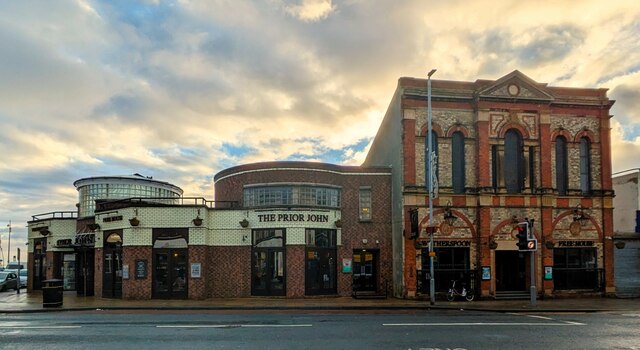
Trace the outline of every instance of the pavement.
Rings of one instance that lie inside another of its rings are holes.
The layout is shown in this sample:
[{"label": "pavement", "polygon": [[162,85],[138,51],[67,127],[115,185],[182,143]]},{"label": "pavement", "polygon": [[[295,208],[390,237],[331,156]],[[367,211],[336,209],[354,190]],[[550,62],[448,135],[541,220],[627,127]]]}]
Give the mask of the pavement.
[{"label": "pavement", "polygon": [[536,305],[532,306],[530,300],[496,300],[492,299],[468,301],[458,301],[450,302],[438,300],[432,306],[429,300],[401,299],[391,297],[384,299],[356,299],[349,297],[316,297],[294,298],[265,297],[229,298],[214,298],[202,300],[128,300],[78,296],[75,291],[64,292],[62,307],[43,307],[41,290],[28,293],[23,289],[19,295],[14,291],[0,293],[0,313],[17,313],[63,311],[118,310],[251,310],[312,310],[418,310],[441,309],[506,312],[640,312],[640,298],[627,299],[607,297],[549,298],[536,300]]}]

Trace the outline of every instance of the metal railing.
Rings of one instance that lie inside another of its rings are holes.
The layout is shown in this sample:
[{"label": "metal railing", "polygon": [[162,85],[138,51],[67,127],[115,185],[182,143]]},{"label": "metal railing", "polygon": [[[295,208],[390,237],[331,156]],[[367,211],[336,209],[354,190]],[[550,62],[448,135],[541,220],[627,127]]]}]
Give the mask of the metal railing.
[{"label": "metal railing", "polygon": [[77,219],[78,217],[78,212],[76,211],[55,211],[57,212],[52,212],[40,214],[32,215],[32,221],[46,220],[51,219]]},{"label": "metal railing", "polygon": [[590,268],[553,268],[553,274],[554,290],[584,290],[603,291],[605,282],[604,275],[604,269]]},{"label": "metal railing", "polygon": [[122,199],[96,201],[96,211],[108,210],[116,208],[120,208],[132,206],[202,206],[213,209],[240,209],[241,207],[237,201],[214,201],[208,200],[202,197],[134,197]]}]

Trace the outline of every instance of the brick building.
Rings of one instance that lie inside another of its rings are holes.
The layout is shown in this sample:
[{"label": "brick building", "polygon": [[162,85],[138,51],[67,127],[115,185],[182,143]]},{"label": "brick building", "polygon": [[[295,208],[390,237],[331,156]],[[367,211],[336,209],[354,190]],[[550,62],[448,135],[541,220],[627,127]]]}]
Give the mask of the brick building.
[{"label": "brick building", "polygon": [[[35,216],[29,223],[30,270],[34,272],[36,263],[45,266],[43,278],[65,278],[60,256],[75,253],[76,266],[87,275],[75,273],[74,287],[80,294],[129,299],[173,298],[201,299],[215,297],[276,296],[297,297],[323,295],[386,294],[390,282],[392,265],[390,192],[391,170],[387,167],[354,167],[305,162],[268,162],[242,165],[221,171],[215,177],[215,202],[201,198],[175,197],[183,190],[166,183],[161,185],[174,190],[169,197],[129,193],[123,200],[97,195],[84,201],[86,194],[79,185],[80,215],[74,212]],[[39,285],[29,285],[30,289],[40,289]],[[88,193],[101,194],[92,188]],[[110,184],[118,179],[108,178]]]},{"label": "brick building", "polygon": [[[434,238],[436,292],[446,291],[452,279],[463,280],[485,298],[524,294],[530,287],[530,264],[527,253],[520,253],[516,244],[516,224],[533,218],[533,230],[538,243],[534,266],[537,291],[546,295],[600,294],[613,293],[613,219],[609,111],[614,102],[607,98],[606,89],[555,87],[536,82],[517,70],[497,80],[477,80],[473,82],[432,80],[432,145],[438,157],[433,169],[438,183],[437,198],[433,198],[433,222],[437,228]],[[429,220],[428,197],[425,187],[425,164],[427,124],[427,79],[400,78],[395,93],[363,166],[391,165],[393,170],[392,190],[393,194],[392,215],[394,258],[394,291],[397,296],[412,298],[429,293],[428,272],[430,267],[426,229]],[[418,210],[420,235],[411,240],[409,213],[413,208]]]}]

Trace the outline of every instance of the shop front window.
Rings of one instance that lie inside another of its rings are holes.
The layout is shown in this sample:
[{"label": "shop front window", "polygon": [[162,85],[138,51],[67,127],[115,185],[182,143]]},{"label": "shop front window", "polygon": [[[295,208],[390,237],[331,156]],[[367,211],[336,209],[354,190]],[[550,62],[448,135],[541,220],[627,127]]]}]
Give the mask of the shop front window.
[{"label": "shop front window", "polygon": [[597,267],[596,252],[596,248],[554,248],[554,265],[553,274],[554,286],[556,290],[569,290],[586,289],[593,290],[598,289],[601,271]]}]

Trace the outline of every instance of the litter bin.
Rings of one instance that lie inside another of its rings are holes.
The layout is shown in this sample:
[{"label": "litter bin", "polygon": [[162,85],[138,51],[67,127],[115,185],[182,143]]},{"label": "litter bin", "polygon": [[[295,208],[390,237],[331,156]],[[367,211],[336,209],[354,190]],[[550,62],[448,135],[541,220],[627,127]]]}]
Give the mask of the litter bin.
[{"label": "litter bin", "polygon": [[61,307],[63,303],[63,281],[60,279],[50,279],[42,282],[45,284],[42,288],[43,302],[43,307]]}]

